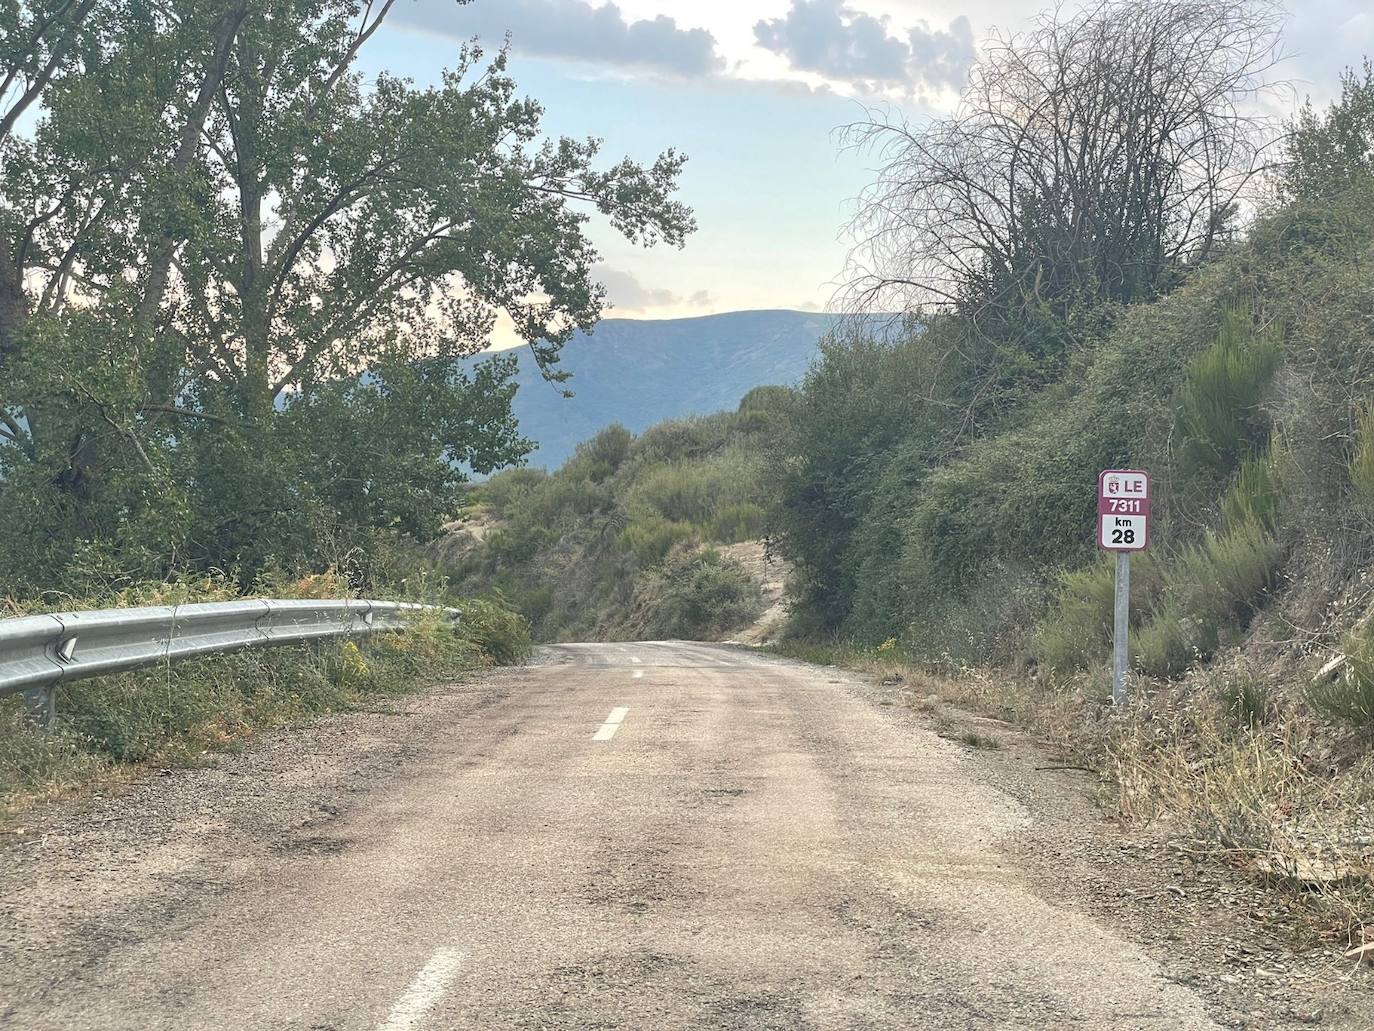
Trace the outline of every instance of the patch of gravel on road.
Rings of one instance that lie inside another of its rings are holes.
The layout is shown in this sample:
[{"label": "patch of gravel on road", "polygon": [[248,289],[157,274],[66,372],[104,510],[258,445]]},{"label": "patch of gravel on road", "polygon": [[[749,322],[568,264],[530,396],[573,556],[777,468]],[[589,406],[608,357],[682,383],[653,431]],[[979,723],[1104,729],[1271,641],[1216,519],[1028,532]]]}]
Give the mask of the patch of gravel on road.
[{"label": "patch of gravel on road", "polygon": [[[11,827],[0,841],[0,963],[7,965],[6,982],[23,974],[32,999],[61,991],[72,982],[73,960],[88,970],[118,945],[193,926],[202,913],[249,878],[263,855],[298,855],[304,860],[347,850],[348,840],[330,834],[330,827],[362,796],[411,760],[442,727],[506,696],[510,679],[478,677],[389,702],[389,708],[328,716],[307,724],[263,733],[237,751],[208,754],[200,767],[157,772],[111,791],[41,807]],[[0,1001],[0,1024],[8,1010]]]},{"label": "patch of gravel on road", "polygon": [[[880,683],[876,677],[834,669],[831,680],[860,693],[890,716],[957,741],[971,734],[993,747],[966,747],[967,759],[981,781],[1015,799],[1031,815],[1025,827],[998,846],[1025,870],[1036,893],[1052,905],[1083,912],[1138,944],[1159,963],[1170,980],[1189,987],[1205,1001],[1212,1019],[1222,1026],[1255,1031],[1287,1031],[1315,1027],[1369,1031],[1374,1028],[1374,974],[1345,960],[1335,948],[1294,949],[1291,927],[1284,924],[1275,895],[1262,885],[1212,862],[1197,861],[1176,844],[1145,831],[1124,829],[1101,804],[1103,788],[1096,774],[1070,769],[1044,770],[1064,763],[1024,732],[1008,723],[975,715],[941,704],[923,712],[908,685]],[[1028,939],[1022,947],[1034,951],[1037,942]],[[1102,970],[1103,981],[1111,980],[1111,969]]]}]

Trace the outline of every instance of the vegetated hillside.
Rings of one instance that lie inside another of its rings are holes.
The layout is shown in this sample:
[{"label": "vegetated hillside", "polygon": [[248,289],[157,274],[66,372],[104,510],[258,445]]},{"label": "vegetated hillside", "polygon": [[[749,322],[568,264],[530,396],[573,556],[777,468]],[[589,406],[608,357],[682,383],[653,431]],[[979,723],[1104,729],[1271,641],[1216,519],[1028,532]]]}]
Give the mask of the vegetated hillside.
[{"label": "vegetated hillside", "polygon": [[[818,339],[834,325],[835,316],[784,310],[759,310],[668,320],[605,319],[589,334],[577,334],[564,346],[557,369],[573,374],[564,386],[545,382],[532,354],[523,349],[508,353],[519,357],[518,389],[513,406],[522,434],[539,445],[528,464],[554,470],[572,456],[575,446],[614,422],[637,434],[665,419],[707,414],[735,407],[748,391],[765,384],[792,384],[800,379],[815,354]],[[486,352],[469,360],[471,365],[491,356]],[[561,396],[565,387],[573,392],[572,398]]]},{"label": "vegetated hillside", "polygon": [[1134,666],[1140,673],[1174,677],[1243,637],[1258,621],[1272,644],[1328,657],[1342,622],[1331,606],[1348,588],[1367,601],[1360,577],[1374,555],[1374,299],[1367,268],[1374,251],[1373,184],[1331,200],[1293,203],[1257,223],[1246,244],[1196,273],[1187,285],[1158,301],[1126,308],[1079,354],[1066,374],[970,431],[948,415],[967,403],[957,386],[932,399],[928,366],[949,325],[901,343],[833,342],[789,405],[771,470],[785,547],[799,563],[803,626],[874,644],[895,636],[932,661],[946,664],[1027,663],[1061,674],[1100,667],[1109,649],[1111,564],[1095,551],[1095,484],[1104,468],[1145,468],[1155,476],[1153,548],[1136,562]]},{"label": "vegetated hillside", "polygon": [[620,425],[611,426],[578,446],[572,458],[554,473],[525,469],[502,472],[469,493],[474,504],[449,537],[428,552],[465,590],[497,589],[531,619],[537,637],[546,640],[657,639],[664,638],[718,639],[749,627],[778,596],[766,587],[780,578],[760,545],[765,514],[761,467],[764,442],[777,431],[778,411],[791,393],[786,387],[762,387],[747,393],[737,410],[658,423],[637,437]]},{"label": "vegetated hillside", "polygon": [[[768,472],[781,551],[797,563],[794,633],[881,660],[897,653],[915,666],[961,676],[957,690],[998,715],[1028,720],[1116,772],[1123,813],[1163,819],[1231,859],[1321,893],[1350,944],[1374,917],[1374,786],[1374,569],[1374,182],[1327,199],[1295,201],[1260,220],[1246,242],[1161,300],[1126,307],[1077,353],[1061,378],[970,421],[976,400],[957,378],[942,384],[931,374],[943,339],[961,330],[948,323],[902,343],[833,342],[786,408]],[[1131,657],[1134,706],[1127,720],[1104,722],[1114,594],[1112,561],[1095,550],[1095,484],[1100,469],[1141,467],[1154,475],[1152,549],[1133,563]]]}]

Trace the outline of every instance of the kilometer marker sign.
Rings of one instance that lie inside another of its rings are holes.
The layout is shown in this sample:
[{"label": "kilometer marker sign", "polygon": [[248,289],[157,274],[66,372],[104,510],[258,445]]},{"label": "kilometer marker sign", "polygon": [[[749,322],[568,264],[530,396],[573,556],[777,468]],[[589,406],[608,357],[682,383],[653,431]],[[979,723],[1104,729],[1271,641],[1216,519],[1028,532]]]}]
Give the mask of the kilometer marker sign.
[{"label": "kilometer marker sign", "polygon": [[1150,481],[1147,473],[1137,470],[1107,470],[1100,474],[1098,496],[1098,544],[1101,549],[1120,552],[1142,551],[1148,546],[1150,513]]}]

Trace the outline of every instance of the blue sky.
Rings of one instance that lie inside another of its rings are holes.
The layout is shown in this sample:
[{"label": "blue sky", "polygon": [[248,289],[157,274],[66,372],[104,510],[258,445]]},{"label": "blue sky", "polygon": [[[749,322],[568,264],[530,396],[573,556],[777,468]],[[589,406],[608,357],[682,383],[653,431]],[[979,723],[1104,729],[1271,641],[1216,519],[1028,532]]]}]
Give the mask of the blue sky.
[{"label": "blue sky", "polygon": [[[512,71],[524,91],[544,103],[550,133],[604,137],[609,159],[628,154],[646,162],[668,146],[690,155],[681,196],[696,209],[700,229],[683,250],[632,248],[601,224],[591,230],[603,258],[600,273],[620,316],[669,317],[751,308],[824,308],[835,290],[847,250],[840,237],[849,203],[869,179],[872,159],[839,150],[834,130],[862,115],[864,104],[891,104],[912,118],[950,110],[980,42],[994,29],[1014,32],[1045,5],[1011,0],[629,0],[510,0],[401,0],[367,53],[365,66],[432,83],[453,62],[461,39],[476,36],[493,48],[509,30],[513,48]],[[1339,70],[1374,50],[1374,0],[1311,0],[1293,4],[1285,39],[1293,57],[1282,69],[1300,94],[1324,103],[1336,90]]]}]

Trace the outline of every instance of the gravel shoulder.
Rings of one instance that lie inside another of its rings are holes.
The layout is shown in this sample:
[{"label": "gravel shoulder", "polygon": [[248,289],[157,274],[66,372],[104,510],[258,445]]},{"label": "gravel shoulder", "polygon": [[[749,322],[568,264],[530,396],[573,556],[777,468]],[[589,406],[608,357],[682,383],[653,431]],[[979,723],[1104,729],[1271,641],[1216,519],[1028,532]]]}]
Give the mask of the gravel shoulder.
[{"label": "gravel shoulder", "polygon": [[1032,818],[1002,845],[1024,868],[1037,893],[1054,904],[1083,912],[1142,946],[1159,963],[1170,981],[1190,988],[1204,999],[1210,1016],[1223,1027],[1253,1029],[1341,1028],[1362,1031],[1374,1030],[1374,970],[1345,959],[1337,948],[1296,944],[1302,937],[1271,891],[1243,875],[1198,858],[1160,831],[1124,828],[1104,806],[1103,787],[1093,772],[1072,767],[1015,725],[968,712],[930,698],[920,704],[906,685],[882,683],[875,677],[836,672],[914,728],[938,727],[939,733],[961,747],[978,780],[1019,801]]}]

